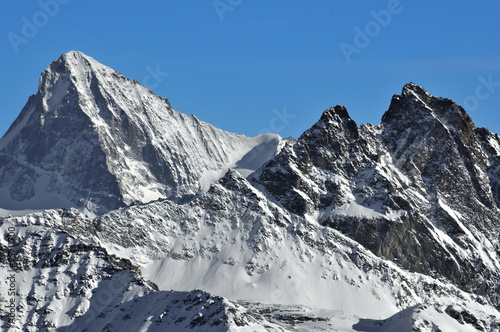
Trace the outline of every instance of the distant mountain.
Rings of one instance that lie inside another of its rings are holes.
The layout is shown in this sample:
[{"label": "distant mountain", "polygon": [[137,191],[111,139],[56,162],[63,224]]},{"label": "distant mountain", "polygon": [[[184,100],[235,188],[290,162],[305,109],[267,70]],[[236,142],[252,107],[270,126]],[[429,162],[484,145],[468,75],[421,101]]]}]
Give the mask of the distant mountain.
[{"label": "distant mountain", "polygon": [[[223,131],[190,115],[186,115],[174,110],[168,100],[157,96],[149,89],[79,52],[72,51],[55,60],[41,75],[37,94],[31,97],[19,116],[0,141],[0,208],[8,210],[73,207],[99,214],[124,206],[167,198],[180,199],[194,195],[222,176],[229,167],[250,168],[249,173],[273,156],[280,140],[279,135],[265,134],[252,138]],[[257,155],[253,152],[245,158],[255,148],[261,152]]]},{"label": "distant mountain", "polygon": [[[485,128],[477,128],[463,108],[448,99],[435,97],[413,82],[404,86],[401,95],[395,95],[380,125],[357,125],[342,105],[327,109],[313,126],[296,139],[283,140],[276,135],[262,135],[254,138],[228,133],[172,109],[167,101],[79,52],[70,52],[54,62],[42,75],[40,88],[0,143],[0,187],[5,200],[0,201],[0,208],[24,210],[64,207],[0,219],[0,231],[10,236],[0,237],[0,278],[5,281],[11,268],[16,278],[17,330],[166,331],[500,331],[500,138]],[[2,295],[0,302],[0,324],[7,327],[8,297]],[[2,283],[1,294],[7,294],[8,283]],[[51,197],[66,198],[65,206]]]}]

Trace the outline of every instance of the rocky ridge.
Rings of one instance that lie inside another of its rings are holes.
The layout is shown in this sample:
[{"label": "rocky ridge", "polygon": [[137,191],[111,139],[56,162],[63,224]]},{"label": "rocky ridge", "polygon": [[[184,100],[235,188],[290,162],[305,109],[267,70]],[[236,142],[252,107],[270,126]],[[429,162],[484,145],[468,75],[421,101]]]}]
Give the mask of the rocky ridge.
[{"label": "rocky ridge", "polygon": [[252,176],[252,180],[289,210],[300,215],[316,215],[319,223],[338,230],[355,240],[379,256],[395,262],[406,270],[449,279],[464,290],[490,295],[498,300],[499,242],[497,233],[499,216],[496,166],[490,162],[500,154],[498,137],[484,128],[478,129],[463,109],[448,99],[433,97],[419,86],[410,83],[404,87],[401,95],[395,95],[379,126],[365,125],[357,126],[341,105],[325,111],[318,122],[301,136],[296,144],[283,148],[278,156]]}]

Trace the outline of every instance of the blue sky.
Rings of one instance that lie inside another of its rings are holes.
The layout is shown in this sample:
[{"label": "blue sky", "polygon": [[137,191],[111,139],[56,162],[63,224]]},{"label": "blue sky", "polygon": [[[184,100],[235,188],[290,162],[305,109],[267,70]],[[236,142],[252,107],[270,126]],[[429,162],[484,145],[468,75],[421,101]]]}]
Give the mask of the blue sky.
[{"label": "blue sky", "polygon": [[382,1],[272,0],[208,0],[116,1],[42,0],[38,1],[9,1],[3,3],[0,23],[1,41],[0,54],[1,64],[0,95],[2,102],[0,117],[0,136],[4,133],[19,113],[30,95],[36,93],[40,73],[61,54],[71,50],[78,50],[150,87],[158,94],[169,99],[176,110],[196,116],[223,129],[252,136],[264,131],[272,131],[284,136],[298,136],[318,120],[323,110],[337,104],[344,104],[355,122],[377,124],[388,107],[393,94],[400,93],[403,85],[411,80],[435,95],[451,98],[466,108],[478,126],[486,126],[495,132],[500,132],[500,29],[498,18],[500,2],[397,0]]}]

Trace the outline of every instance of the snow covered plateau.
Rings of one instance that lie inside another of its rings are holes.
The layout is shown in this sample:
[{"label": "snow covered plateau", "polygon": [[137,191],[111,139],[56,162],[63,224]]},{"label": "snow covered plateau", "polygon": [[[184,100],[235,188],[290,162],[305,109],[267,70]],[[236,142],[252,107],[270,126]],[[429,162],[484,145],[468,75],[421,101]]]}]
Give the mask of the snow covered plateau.
[{"label": "snow covered plateau", "polygon": [[37,94],[32,96],[0,142],[0,328],[6,331],[415,331],[500,331],[500,137],[485,128],[477,128],[464,109],[449,99],[433,96],[421,87],[409,82],[392,100],[379,125],[356,124],[342,105],[326,109],[315,124],[297,139],[265,134],[253,137],[223,131],[194,117],[174,110],[167,99],[80,52],[72,51],[55,60],[41,75]]}]

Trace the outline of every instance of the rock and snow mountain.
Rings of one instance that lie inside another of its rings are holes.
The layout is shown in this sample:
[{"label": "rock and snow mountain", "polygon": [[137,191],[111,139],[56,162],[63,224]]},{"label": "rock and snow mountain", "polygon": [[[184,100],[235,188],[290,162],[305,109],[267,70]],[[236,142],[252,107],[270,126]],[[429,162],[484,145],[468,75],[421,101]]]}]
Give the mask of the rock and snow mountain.
[{"label": "rock and snow mountain", "polygon": [[318,223],[339,230],[379,256],[395,262],[407,270],[448,279],[464,290],[487,294],[498,303],[499,299],[500,246],[499,242],[500,216],[498,193],[498,166],[495,162],[500,154],[500,139],[485,128],[477,128],[464,110],[449,99],[433,97],[419,86],[410,83],[404,87],[401,95],[395,95],[379,126],[365,125],[358,127],[341,105],[325,111],[320,120],[300,137],[296,144],[285,146],[278,156],[253,175],[256,184],[261,186],[288,210],[297,214],[314,216]]},{"label": "rock and snow mountain", "polygon": [[[0,143],[0,181],[3,209],[57,208],[0,220],[2,233],[15,232],[15,241],[0,237],[2,249],[0,279],[6,280],[8,266],[17,273],[18,330],[77,330],[222,331],[500,331],[500,185],[500,138],[485,128],[476,128],[468,114],[451,100],[432,96],[417,84],[407,84],[400,95],[395,95],[380,125],[357,125],[341,105],[326,110],[316,124],[296,140],[281,140],[278,136],[264,135],[254,138],[228,133],[172,109],[166,100],[79,52],[70,52],[53,63],[42,75],[40,88]],[[0,298],[0,325],[7,326],[7,297]],[[68,202],[53,201],[49,207],[41,198],[68,197]],[[8,283],[0,284],[3,295]]]},{"label": "rock and snow mountain", "polygon": [[210,183],[223,175],[228,168],[236,166],[250,173],[272,157],[280,141],[279,135],[265,134],[252,138],[223,131],[190,115],[186,115],[173,109],[167,100],[156,95],[149,89],[79,52],[72,51],[55,60],[41,75],[37,94],[31,97],[19,116],[0,142],[0,209],[9,210],[75,207],[99,214],[124,206],[167,198],[185,198],[207,189]]}]

